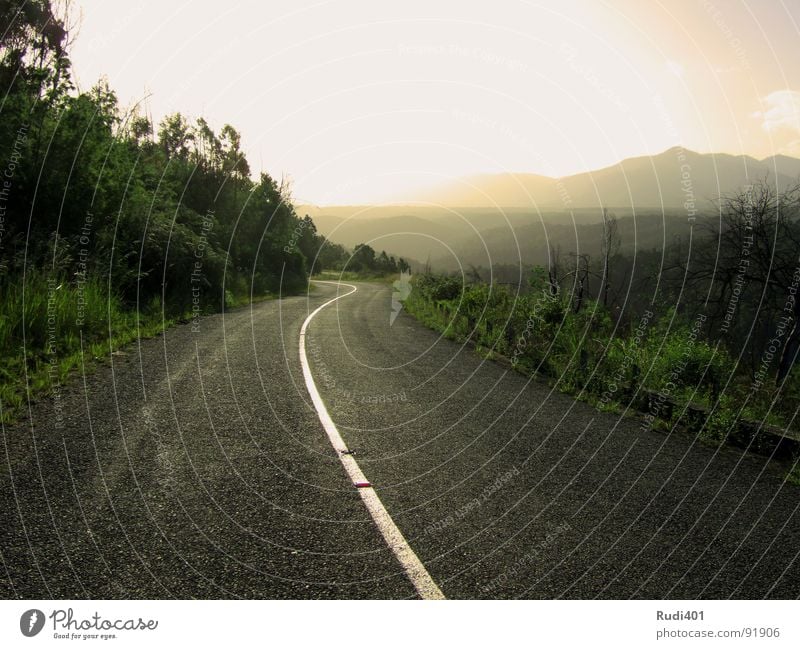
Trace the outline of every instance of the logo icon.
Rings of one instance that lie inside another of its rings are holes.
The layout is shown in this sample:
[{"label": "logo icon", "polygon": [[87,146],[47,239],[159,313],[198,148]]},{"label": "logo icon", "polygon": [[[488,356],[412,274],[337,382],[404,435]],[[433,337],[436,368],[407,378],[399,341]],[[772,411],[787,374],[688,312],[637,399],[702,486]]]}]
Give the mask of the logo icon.
[{"label": "logo icon", "polygon": [[40,610],[36,609],[31,609],[24,612],[20,619],[20,629],[23,635],[27,637],[32,637],[38,634],[43,628],[45,621],[44,613]]},{"label": "logo icon", "polygon": [[391,326],[403,308],[402,302],[406,300],[410,294],[412,289],[410,272],[402,271],[400,279],[393,282],[393,286],[394,290],[392,294],[391,311],[389,321]]}]

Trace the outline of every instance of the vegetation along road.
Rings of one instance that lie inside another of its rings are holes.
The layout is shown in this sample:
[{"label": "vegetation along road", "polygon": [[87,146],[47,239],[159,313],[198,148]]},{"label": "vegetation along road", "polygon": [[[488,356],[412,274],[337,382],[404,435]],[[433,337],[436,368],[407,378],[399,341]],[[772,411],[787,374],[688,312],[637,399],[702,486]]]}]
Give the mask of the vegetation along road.
[{"label": "vegetation along road", "polygon": [[310,373],[346,449],[334,449],[308,392],[298,352],[301,325],[315,309],[348,288],[318,282],[307,297],[289,297],[202,318],[114,353],[109,364],[70,382],[60,393],[32,405],[26,418],[3,427],[3,468],[0,477],[1,594],[7,598],[235,598],[293,597],[414,598],[420,595],[342,466],[338,452],[348,450],[409,547],[447,598],[796,598],[800,593],[800,488],[786,482],[786,471],[766,458],[727,447],[709,448],[687,434],[654,432],[635,417],[603,413],[442,338],[397,309],[388,284],[354,282],[358,290],[325,307],[309,323],[305,343]]}]

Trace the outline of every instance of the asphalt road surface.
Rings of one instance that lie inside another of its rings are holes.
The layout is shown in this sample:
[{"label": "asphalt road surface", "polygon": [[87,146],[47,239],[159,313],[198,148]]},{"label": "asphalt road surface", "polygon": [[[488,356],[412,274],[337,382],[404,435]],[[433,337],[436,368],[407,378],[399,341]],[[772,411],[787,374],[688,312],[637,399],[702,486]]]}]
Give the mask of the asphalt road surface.
[{"label": "asphalt road surface", "polygon": [[[339,432],[399,529],[447,598],[797,598],[800,594],[800,488],[784,482],[785,466],[731,448],[711,449],[682,432],[669,435],[643,428],[640,419],[599,412],[445,340],[402,313],[392,323],[391,286],[357,282],[358,291],[324,308],[309,325],[306,347],[312,375]],[[324,431],[303,380],[298,351],[300,326],[311,311],[347,288],[318,284],[309,296],[286,298],[199,320],[199,332],[188,323],[114,354],[110,363],[72,381],[56,396],[31,405],[29,418],[3,429],[3,467],[0,473],[0,594],[5,598],[415,598],[418,594],[377,528]]]}]

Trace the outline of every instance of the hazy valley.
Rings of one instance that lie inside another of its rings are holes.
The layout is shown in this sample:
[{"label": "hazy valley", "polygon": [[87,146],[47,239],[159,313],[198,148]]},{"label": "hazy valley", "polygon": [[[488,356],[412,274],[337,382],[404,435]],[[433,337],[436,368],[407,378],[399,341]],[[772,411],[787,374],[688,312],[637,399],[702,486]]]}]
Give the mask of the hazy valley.
[{"label": "hazy valley", "polygon": [[[620,253],[660,250],[677,237],[688,237],[692,227],[718,219],[720,197],[731,195],[753,183],[764,180],[781,191],[798,183],[800,159],[779,155],[759,161],[751,157],[722,154],[700,154],[677,147],[657,155],[627,159],[611,167],[559,179],[530,174],[485,175],[461,179],[446,186],[409,197],[408,204],[369,206],[297,206],[298,213],[311,215],[320,234],[350,249],[363,242],[408,260],[417,271],[427,264],[435,271],[468,271],[471,266],[486,270],[496,265],[513,266],[547,265],[551,250],[560,250],[565,257],[572,253],[599,254],[604,208],[619,220]],[[703,236],[703,228],[694,227],[693,236]]]}]

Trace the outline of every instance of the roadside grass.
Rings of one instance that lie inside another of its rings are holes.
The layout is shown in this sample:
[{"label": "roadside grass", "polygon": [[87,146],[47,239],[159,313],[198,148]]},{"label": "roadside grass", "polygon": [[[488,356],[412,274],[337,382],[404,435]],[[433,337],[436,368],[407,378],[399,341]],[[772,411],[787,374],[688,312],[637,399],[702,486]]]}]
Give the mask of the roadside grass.
[{"label": "roadside grass", "polygon": [[[43,397],[67,382],[75,372],[90,372],[121,348],[137,340],[156,337],[174,325],[188,322],[194,315],[190,312],[171,312],[169,306],[164,310],[158,297],[139,308],[126,307],[110,290],[106,283],[92,277],[82,284],[54,279],[41,272],[31,272],[23,280],[5,282],[0,289],[4,298],[0,302],[0,423],[11,423],[17,420],[26,403]],[[226,291],[225,310],[234,309],[254,303],[275,299],[275,295],[267,294],[250,299],[250,295]],[[212,311],[203,310],[204,315]]]},{"label": "roadside grass", "polygon": [[[404,303],[404,310],[426,326],[457,342],[469,341],[483,358],[501,357],[521,374],[540,377],[559,390],[606,412],[647,412],[651,428],[667,431],[678,425],[695,430],[701,443],[714,446],[725,443],[742,422],[759,422],[784,430],[794,422],[794,411],[800,392],[800,367],[794,370],[786,384],[779,389],[766,382],[757,390],[725,349],[704,339],[696,322],[686,321],[670,310],[657,316],[652,312],[645,324],[637,320],[615,331],[610,315],[602,306],[589,300],[577,314],[567,299],[550,295],[546,285],[537,285],[534,277],[530,294],[513,295],[505,288],[483,284],[464,285],[454,278],[420,275],[413,278],[413,289]],[[654,404],[648,395],[666,395],[668,404]],[[800,480],[800,470],[794,469],[792,479]]]}]

